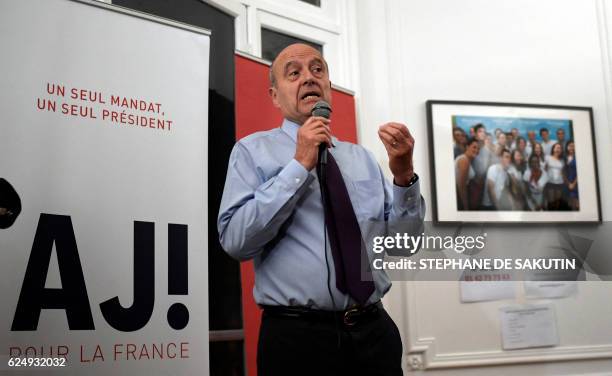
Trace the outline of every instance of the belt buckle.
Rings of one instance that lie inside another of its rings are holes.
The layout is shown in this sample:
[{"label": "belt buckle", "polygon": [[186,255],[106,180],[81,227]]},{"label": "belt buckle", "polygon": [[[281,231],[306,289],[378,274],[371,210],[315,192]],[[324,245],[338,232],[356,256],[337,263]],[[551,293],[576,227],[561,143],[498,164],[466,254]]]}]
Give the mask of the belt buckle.
[{"label": "belt buckle", "polygon": [[357,322],[356,318],[351,318],[352,315],[355,314],[359,313],[359,308],[357,307],[352,307],[345,311],[343,318],[343,323],[347,326],[354,326]]}]

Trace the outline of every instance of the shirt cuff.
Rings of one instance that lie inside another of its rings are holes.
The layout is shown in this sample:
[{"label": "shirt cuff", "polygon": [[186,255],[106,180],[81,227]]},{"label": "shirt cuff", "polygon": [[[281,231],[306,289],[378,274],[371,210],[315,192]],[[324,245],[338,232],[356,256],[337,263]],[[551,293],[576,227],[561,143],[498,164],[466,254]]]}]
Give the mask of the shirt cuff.
[{"label": "shirt cuff", "polygon": [[300,187],[305,186],[305,182],[309,182],[314,178],[306,169],[303,165],[293,158],[281,171],[277,176],[285,185],[289,189],[294,191],[298,191]]},{"label": "shirt cuff", "polygon": [[409,187],[404,187],[393,184],[393,205],[396,210],[400,213],[404,213],[413,210],[415,206],[420,204],[420,178]]}]

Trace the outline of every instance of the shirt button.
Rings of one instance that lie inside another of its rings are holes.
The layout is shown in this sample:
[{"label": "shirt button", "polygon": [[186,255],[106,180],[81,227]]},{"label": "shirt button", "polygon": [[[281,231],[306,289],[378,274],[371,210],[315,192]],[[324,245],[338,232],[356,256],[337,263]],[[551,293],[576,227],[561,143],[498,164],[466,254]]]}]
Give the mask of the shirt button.
[{"label": "shirt button", "polygon": [[300,183],[301,179],[299,178],[295,178],[295,182],[296,184]]}]

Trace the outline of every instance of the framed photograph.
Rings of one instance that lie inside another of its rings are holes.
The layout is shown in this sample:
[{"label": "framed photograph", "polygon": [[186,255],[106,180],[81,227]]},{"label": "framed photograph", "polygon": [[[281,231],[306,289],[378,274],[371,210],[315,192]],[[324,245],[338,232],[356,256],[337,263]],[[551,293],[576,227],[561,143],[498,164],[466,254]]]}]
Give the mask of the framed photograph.
[{"label": "framed photograph", "polygon": [[438,223],[450,222],[549,223],[601,223],[601,215],[592,108],[563,106],[501,103],[429,100],[427,104],[433,200],[434,221]]}]

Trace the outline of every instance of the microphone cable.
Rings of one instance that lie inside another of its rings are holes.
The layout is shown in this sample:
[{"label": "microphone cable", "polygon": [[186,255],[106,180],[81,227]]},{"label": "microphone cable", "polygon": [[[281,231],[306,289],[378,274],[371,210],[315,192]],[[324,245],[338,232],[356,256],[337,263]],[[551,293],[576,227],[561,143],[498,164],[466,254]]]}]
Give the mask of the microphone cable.
[{"label": "microphone cable", "polygon": [[[327,145],[324,143],[319,146],[317,165],[317,174],[319,181],[321,196],[321,200],[325,217],[325,211],[327,207],[326,170],[328,149],[327,151]],[[327,242],[327,225],[324,218],[323,234],[324,238],[324,248],[327,273],[327,288],[332,304],[332,316],[334,321],[334,325],[337,336],[337,346],[339,350],[341,346],[341,334],[339,329],[336,315],[337,311],[336,310],[337,308],[331,287],[331,270],[329,262]],[[321,100],[316,102],[311,111],[312,116],[320,116],[329,119],[332,111],[331,107],[328,102]]]}]

